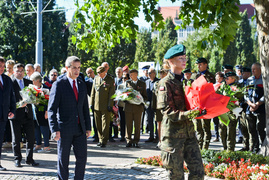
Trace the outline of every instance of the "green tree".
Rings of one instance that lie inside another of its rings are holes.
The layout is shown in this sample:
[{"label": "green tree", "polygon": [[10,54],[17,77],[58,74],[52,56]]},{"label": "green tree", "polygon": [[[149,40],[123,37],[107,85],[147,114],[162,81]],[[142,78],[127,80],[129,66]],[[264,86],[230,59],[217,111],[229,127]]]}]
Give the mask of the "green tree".
[{"label": "green tree", "polygon": [[152,44],[151,31],[144,28],[143,29],[142,28],[138,34],[137,33],[136,45],[135,60],[134,60],[136,67],[138,66],[138,62],[149,62],[154,61],[154,54],[152,50]]},{"label": "green tree", "polygon": [[228,64],[233,66],[236,65],[237,53],[238,51],[236,47],[236,40],[233,40],[227,48],[224,54],[224,64]]},{"label": "green tree", "polygon": [[159,36],[162,37],[163,37],[165,33],[169,31],[169,38],[172,40],[177,39],[177,33],[175,29],[177,27],[174,24],[174,23],[171,17],[170,17],[165,20],[165,24],[164,28],[160,30]]},{"label": "green tree", "polygon": [[[0,15],[1,19],[0,26],[0,42],[3,46],[0,47],[0,54],[8,59],[13,59],[19,62],[24,63],[35,63],[36,24],[36,14],[21,15],[22,12],[34,11],[31,5],[25,1],[17,1],[8,0],[4,1],[0,1]],[[49,70],[53,67],[58,68],[62,60],[66,59],[67,55],[67,39],[69,34],[68,30],[64,24],[66,20],[65,19],[65,14],[61,12],[57,11],[43,14],[43,54],[44,70]],[[47,7],[48,10],[52,10],[55,5],[55,1],[52,1]],[[50,1],[48,0],[43,1],[43,7]]]},{"label": "green tree", "polygon": [[239,24],[239,29],[237,30],[236,41],[237,55],[236,64],[242,64],[240,65],[245,66],[249,67],[256,61],[253,52],[253,40],[251,37],[251,27],[248,18],[248,14],[246,10],[242,13],[240,13],[240,15],[242,18],[242,19]]}]

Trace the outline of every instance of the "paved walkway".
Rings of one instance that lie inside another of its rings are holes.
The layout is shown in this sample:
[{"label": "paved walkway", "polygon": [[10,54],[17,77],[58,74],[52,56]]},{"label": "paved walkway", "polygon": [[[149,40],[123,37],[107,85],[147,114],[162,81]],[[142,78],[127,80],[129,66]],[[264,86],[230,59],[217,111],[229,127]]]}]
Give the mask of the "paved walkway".
[{"label": "paved walkway", "polygon": [[[92,143],[92,139],[88,139],[88,156],[85,177],[85,179],[94,179],[98,180],[105,179],[113,179],[117,180],[122,179],[126,180],[133,179],[160,179],[164,180],[167,179],[166,171],[162,168],[144,165],[139,165],[134,163],[137,158],[142,157],[148,157],[156,155],[160,155],[160,150],[156,147],[156,143],[145,143],[145,141],[149,136],[144,134],[141,137],[140,148],[126,148],[124,142],[119,142],[119,138],[115,140],[118,142],[108,143],[106,148],[100,148],[96,146],[96,143]],[[34,153],[34,158],[36,162],[40,163],[40,166],[34,167],[26,165],[24,159],[22,162],[23,167],[19,168],[14,167],[12,148],[3,149],[1,164],[8,170],[6,171],[0,172],[0,179],[3,180],[7,179],[11,180],[46,179],[57,179],[57,151],[55,142],[51,141],[52,150],[48,153]],[[75,159],[72,151],[70,159],[70,179],[73,179],[74,175]],[[222,150],[222,147],[220,142],[211,142],[210,149]],[[242,148],[242,144],[236,144],[236,150]],[[25,157],[25,146],[22,150],[23,157]],[[214,178],[205,178],[209,180]]]}]

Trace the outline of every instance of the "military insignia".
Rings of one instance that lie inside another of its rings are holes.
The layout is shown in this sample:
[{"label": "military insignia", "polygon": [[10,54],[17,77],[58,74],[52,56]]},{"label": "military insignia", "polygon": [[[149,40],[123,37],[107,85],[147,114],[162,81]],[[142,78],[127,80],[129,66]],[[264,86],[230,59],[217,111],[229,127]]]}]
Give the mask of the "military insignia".
[{"label": "military insignia", "polygon": [[164,91],[164,86],[162,86],[158,89],[161,91]]},{"label": "military insignia", "polygon": [[107,88],[104,89],[107,90]]}]

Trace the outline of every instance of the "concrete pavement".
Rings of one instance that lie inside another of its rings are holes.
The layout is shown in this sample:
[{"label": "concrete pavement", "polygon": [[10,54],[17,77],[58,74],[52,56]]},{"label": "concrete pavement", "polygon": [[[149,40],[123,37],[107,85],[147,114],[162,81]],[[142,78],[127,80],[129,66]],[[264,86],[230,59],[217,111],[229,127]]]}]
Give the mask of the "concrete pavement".
[{"label": "concrete pavement", "polygon": [[[91,137],[88,141],[88,154],[85,179],[157,179],[167,179],[167,175],[164,169],[156,167],[144,165],[139,165],[134,163],[137,158],[142,157],[148,157],[156,155],[160,155],[160,150],[156,147],[156,143],[145,143],[145,140],[149,137],[148,134],[142,134],[140,144],[141,148],[125,148],[125,142],[119,142],[119,139],[115,139],[117,142],[109,142],[106,148],[101,148],[96,146],[96,143],[93,143]],[[35,179],[57,179],[57,150],[55,141],[50,141],[52,149],[50,153],[34,153],[34,158],[36,162],[40,163],[40,166],[34,167],[25,164],[24,159],[22,162],[23,167],[19,168],[14,166],[12,148],[3,149],[1,165],[8,170],[0,172],[0,179],[22,180]],[[70,161],[70,178],[72,179],[74,176],[75,158],[73,152],[71,152]],[[222,146],[220,142],[211,142],[210,149],[222,150]],[[242,144],[236,144],[236,150],[242,149]],[[22,150],[23,157],[25,157],[25,146]],[[206,178],[210,180],[214,178]]]}]

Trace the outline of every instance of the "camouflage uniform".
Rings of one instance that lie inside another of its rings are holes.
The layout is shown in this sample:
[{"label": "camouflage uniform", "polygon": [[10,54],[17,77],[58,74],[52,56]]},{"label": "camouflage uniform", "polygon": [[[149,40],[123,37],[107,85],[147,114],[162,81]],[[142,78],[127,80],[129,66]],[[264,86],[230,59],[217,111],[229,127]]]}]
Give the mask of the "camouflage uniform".
[{"label": "camouflage uniform", "polygon": [[185,95],[184,97],[183,83],[174,77],[176,76],[169,71],[168,75],[159,81],[159,85],[157,100],[157,109],[160,109],[163,115],[161,130],[161,143],[160,148],[162,151],[161,155],[163,162],[164,167],[168,170],[169,175],[169,179],[184,179],[184,170],[183,165],[184,161],[185,161],[189,170],[189,179],[204,179],[204,169],[203,165],[200,151],[197,140],[195,136],[194,123],[187,118],[186,114]]},{"label": "camouflage uniform", "polygon": [[[197,130],[197,138],[199,143],[200,149],[207,149],[209,148],[209,144],[211,139],[211,129],[210,127],[211,119],[196,119],[195,122]],[[215,79],[214,75],[207,70],[206,70],[204,74],[203,74],[200,72],[199,71],[196,75],[196,79],[202,75],[204,75],[204,76],[207,81],[207,82],[215,84]]]}]

